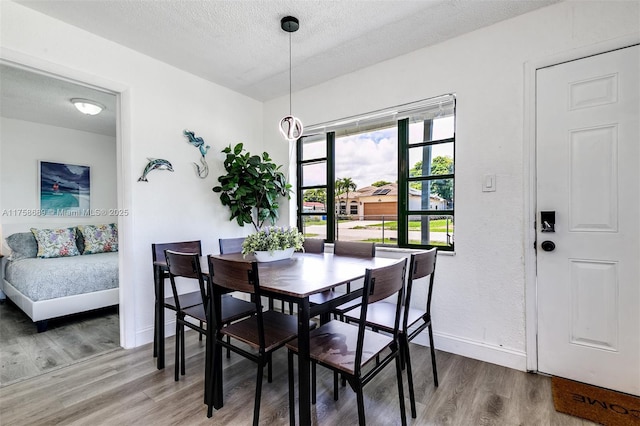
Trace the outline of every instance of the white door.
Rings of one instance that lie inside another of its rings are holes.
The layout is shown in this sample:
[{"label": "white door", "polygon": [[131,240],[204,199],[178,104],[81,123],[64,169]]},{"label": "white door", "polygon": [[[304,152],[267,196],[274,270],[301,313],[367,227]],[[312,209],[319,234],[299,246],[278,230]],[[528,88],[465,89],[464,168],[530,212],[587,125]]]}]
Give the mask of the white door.
[{"label": "white door", "polygon": [[[538,330],[538,371],[640,396],[640,183],[640,84],[640,46],[634,46],[538,70],[536,78],[537,246]],[[555,212],[555,232],[542,232],[553,224],[552,215],[546,217],[548,225],[541,222],[541,212]]]}]

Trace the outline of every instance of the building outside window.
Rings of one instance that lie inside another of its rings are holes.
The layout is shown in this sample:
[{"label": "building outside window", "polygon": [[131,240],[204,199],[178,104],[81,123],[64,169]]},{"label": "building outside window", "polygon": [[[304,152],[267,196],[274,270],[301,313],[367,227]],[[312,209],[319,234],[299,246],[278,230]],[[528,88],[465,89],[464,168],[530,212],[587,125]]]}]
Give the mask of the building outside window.
[{"label": "building outside window", "polygon": [[385,245],[422,248],[436,246],[445,250],[452,250],[454,245],[455,119],[455,95],[447,95],[306,128],[307,135],[300,139],[297,144],[298,188],[298,225],[308,237],[325,239],[329,242],[337,240],[370,241]]}]

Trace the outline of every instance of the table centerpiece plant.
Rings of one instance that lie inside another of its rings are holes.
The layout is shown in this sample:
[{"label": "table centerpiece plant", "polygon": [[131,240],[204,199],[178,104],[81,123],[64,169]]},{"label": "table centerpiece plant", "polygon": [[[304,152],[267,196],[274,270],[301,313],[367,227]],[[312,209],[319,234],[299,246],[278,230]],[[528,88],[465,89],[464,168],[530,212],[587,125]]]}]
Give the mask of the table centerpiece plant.
[{"label": "table centerpiece plant", "polygon": [[286,259],[291,257],[294,251],[303,249],[304,235],[298,231],[297,227],[286,227],[268,226],[246,237],[242,245],[242,255],[254,254],[257,260],[262,262]]}]

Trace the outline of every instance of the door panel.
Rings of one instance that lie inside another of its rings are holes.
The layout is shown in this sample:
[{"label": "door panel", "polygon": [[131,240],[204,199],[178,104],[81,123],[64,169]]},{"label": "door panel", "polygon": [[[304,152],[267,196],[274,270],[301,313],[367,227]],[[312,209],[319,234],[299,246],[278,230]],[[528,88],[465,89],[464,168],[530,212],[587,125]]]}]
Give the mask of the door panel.
[{"label": "door panel", "polygon": [[[543,226],[537,226],[538,357],[539,371],[640,396],[640,130],[640,47],[634,46],[538,70],[536,76],[537,89],[536,104],[537,221],[540,225],[540,211],[555,211],[555,232],[543,232]],[[542,241],[555,242],[555,251],[542,250]]]}]

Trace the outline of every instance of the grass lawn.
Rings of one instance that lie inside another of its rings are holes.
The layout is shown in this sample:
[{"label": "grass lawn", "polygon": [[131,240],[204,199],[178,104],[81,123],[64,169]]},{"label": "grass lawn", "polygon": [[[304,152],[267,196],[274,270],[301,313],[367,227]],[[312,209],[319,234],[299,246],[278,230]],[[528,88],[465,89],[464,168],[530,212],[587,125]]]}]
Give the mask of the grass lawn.
[{"label": "grass lawn", "polygon": [[[430,220],[430,231],[435,232],[447,232],[447,219],[439,219],[437,220]],[[397,221],[384,222],[384,230],[397,230]],[[420,221],[409,221],[409,230],[420,230],[422,225]],[[375,225],[369,225],[368,228],[382,228],[382,224],[377,224]],[[449,220],[449,231],[453,231],[453,223]]]}]

